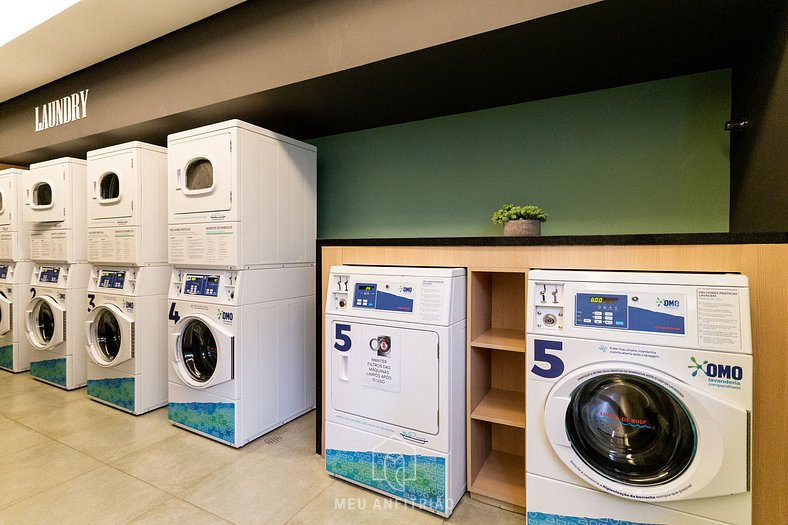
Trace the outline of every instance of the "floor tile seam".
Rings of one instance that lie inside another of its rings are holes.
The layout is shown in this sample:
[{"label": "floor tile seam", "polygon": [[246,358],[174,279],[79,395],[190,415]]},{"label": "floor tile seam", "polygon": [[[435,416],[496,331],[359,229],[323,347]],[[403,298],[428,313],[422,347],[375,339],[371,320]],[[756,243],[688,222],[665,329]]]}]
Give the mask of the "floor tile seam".
[{"label": "floor tile seam", "polygon": [[[143,509],[136,514],[122,523],[128,524],[133,522],[141,517],[145,514],[164,504],[171,499],[172,499],[172,495],[165,491],[162,491],[167,497],[153,504],[149,507]],[[138,481],[143,481],[142,479]]]},{"label": "floor tile seam", "polygon": [[6,510],[12,506],[36,497],[44,493],[57,488],[66,483],[68,483],[82,476],[101,468],[106,465],[99,465],[84,471],[56,484],[24,497],[4,505],[0,505],[0,511]]},{"label": "floor tile seam", "polygon": [[[176,498],[203,511],[212,515],[218,518],[234,525],[238,523],[233,521],[229,518],[221,515],[202,506],[195,502],[190,501],[179,496],[176,496]],[[186,492],[185,490],[182,494]]]},{"label": "floor tile seam", "polygon": [[299,513],[303,510],[312,502],[319,497],[336,483],[337,480],[331,479],[324,489],[320,490],[314,497],[310,499],[302,506],[291,515],[287,520],[284,525],[292,522]]}]

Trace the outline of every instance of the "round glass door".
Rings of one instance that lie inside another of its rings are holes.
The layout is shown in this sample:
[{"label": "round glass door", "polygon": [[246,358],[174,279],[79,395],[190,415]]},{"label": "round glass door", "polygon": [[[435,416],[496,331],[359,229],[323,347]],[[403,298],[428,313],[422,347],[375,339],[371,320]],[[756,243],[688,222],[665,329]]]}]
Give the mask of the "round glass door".
[{"label": "round glass door", "polygon": [[46,345],[51,341],[54,334],[55,326],[55,319],[53,311],[47,302],[43,300],[39,300],[36,304],[33,310],[34,328],[34,334],[36,338],[41,344]]},{"label": "round glass door", "polygon": [[108,309],[102,309],[93,324],[95,337],[95,345],[98,349],[102,358],[110,362],[116,359],[121,348],[122,337],[120,326],[115,316]]},{"label": "round glass door", "polygon": [[651,486],[669,482],[684,472],[695,456],[697,441],[695,425],[685,406],[665,388],[650,380],[634,375],[618,373],[604,375],[588,380],[575,389],[566,412],[565,423],[568,437],[574,451],[589,467],[603,476],[614,481],[636,486]]},{"label": "round glass door", "polygon": [[217,343],[209,327],[200,320],[192,319],[187,322],[182,332],[179,351],[188,374],[197,382],[204,383],[210,380],[216,370],[218,355]]}]

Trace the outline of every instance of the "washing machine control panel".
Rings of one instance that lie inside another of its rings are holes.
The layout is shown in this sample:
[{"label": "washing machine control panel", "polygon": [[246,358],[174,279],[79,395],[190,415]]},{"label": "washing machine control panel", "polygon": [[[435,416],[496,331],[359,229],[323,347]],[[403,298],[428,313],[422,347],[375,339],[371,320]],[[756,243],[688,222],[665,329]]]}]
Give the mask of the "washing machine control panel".
[{"label": "washing machine control panel", "polygon": [[220,275],[198,274],[194,274],[188,273],[184,279],[183,290],[183,295],[196,295],[210,297],[218,297],[220,280]]},{"label": "washing machine control panel", "polygon": [[123,289],[126,276],[126,271],[101,270],[99,277],[99,288],[118,289]]},{"label": "washing machine control panel", "polygon": [[413,283],[394,281],[389,282],[355,282],[351,307],[372,310],[412,313],[414,306],[414,291],[416,287]]},{"label": "washing machine control panel", "polygon": [[0,265],[0,279],[6,279],[8,275],[9,266],[7,265]]},{"label": "washing machine control panel", "polygon": [[60,271],[60,267],[41,267],[39,274],[39,283],[57,283],[59,279]]},{"label": "washing machine control panel", "polygon": [[628,329],[627,316],[628,295],[619,294],[600,294],[578,293],[575,296],[575,326],[614,328]]}]

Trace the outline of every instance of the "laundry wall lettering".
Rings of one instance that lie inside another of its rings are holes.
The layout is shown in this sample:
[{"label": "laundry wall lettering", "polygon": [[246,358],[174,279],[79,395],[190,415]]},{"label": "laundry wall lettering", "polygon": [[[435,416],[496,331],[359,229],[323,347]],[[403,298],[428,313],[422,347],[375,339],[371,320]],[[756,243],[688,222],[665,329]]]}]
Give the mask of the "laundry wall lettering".
[{"label": "laundry wall lettering", "polygon": [[89,89],[85,89],[78,92],[44,104],[35,108],[35,131],[39,132],[57,126],[79,120],[87,117],[87,102]]}]

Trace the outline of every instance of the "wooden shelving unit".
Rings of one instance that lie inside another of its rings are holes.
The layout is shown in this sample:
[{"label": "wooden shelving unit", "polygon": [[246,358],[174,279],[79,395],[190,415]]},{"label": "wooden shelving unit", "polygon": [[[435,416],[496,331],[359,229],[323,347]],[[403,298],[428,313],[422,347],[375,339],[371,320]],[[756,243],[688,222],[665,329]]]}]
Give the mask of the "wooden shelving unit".
[{"label": "wooden shelving unit", "polygon": [[469,311],[467,392],[469,412],[467,424],[468,468],[469,490],[473,496],[499,506],[524,513],[525,507],[525,301],[526,272],[479,270],[471,269],[469,273]]}]

